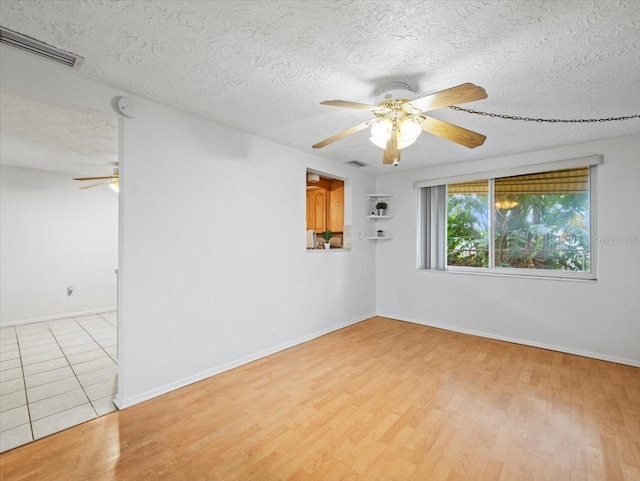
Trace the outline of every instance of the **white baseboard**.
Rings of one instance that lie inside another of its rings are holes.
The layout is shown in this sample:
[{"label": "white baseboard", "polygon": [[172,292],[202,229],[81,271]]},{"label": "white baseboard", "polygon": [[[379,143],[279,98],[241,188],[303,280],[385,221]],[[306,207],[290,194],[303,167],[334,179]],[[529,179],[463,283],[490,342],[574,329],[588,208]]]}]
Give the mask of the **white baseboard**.
[{"label": "white baseboard", "polygon": [[109,307],[105,308],[85,311],[68,313],[57,315],[34,318],[16,321],[12,321],[4,323],[0,323],[0,327],[7,327],[31,323],[61,319],[73,317],[78,317],[82,316],[116,311],[118,307]]},{"label": "white baseboard", "polygon": [[118,409],[124,409],[134,405],[207,378],[254,361],[259,359],[319,337],[329,333],[358,323],[375,316],[375,314],[371,314],[341,323],[277,346],[259,352],[201,372],[134,396],[122,398],[119,392],[115,398],[114,403]]},{"label": "white baseboard", "polygon": [[567,347],[548,344],[503,336],[495,334],[461,328],[454,326],[434,323],[416,319],[401,317],[395,315],[377,314],[377,316],[388,318],[441,329],[491,339],[509,342],[534,347],[586,357],[601,360],[627,365],[635,367],[640,367],[640,360],[622,358],[605,354],[584,351]]}]

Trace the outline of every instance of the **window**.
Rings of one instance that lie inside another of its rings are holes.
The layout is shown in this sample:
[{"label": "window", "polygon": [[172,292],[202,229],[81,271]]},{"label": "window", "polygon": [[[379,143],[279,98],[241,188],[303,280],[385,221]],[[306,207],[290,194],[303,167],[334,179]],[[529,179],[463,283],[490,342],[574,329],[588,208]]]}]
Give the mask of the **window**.
[{"label": "window", "polygon": [[495,179],[495,234],[495,263],[496,267],[543,269],[590,272],[590,222],[589,167],[559,171]]},{"label": "window", "polygon": [[447,185],[447,265],[477,267],[488,267],[489,263],[489,220],[488,205],[489,183],[487,179],[475,182],[453,184]]},{"label": "window", "polygon": [[[600,156],[586,158],[543,165],[556,169],[535,171],[536,167],[520,168],[528,172],[518,175],[507,175],[509,171],[486,178],[467,180],[469,176],[425,182],[416,184],[419,188],[419,269],[452,270],[559,277],[595,278],[594,255],[591,246],[593,237],[595,165],[603,162]],[[564,165],[572,168],[557,169]]]}]

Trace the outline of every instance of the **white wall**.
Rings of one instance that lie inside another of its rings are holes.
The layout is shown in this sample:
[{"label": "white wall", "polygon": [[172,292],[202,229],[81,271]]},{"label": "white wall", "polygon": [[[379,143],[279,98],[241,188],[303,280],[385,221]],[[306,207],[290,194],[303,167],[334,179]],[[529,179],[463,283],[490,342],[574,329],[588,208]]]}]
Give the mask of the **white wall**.
[{"label": "white wall", "polygon": [[365,224],[365,194],[373,188],[374,179],[348,166],[340,166],[160,105],[144,102],[142,118],[126,123],[121,190],[124,206],[122,275],[123,295],[120,305],[124,314],[121,361],[135,364],[135,378],[124,378],[124,392],[149,393],[170,381],[200,376],[274,350],[300,339],[374,315],[374,272],[365,265],[374,261],[372,246],[354,241],[352,252],[306,252],[306,171],[308,167],[351,179],[355,232]]},{"label": "white wall", "polygon": [[[394,174],[377,178],[377,190],[395,195],[390,202],[390,212],[394,217],[388,226],[394,241],[379,246],[376,255],[377,313],[383,316],[472,333],[632,364],[640,366],[640,196],[640,136],[596,142],[510,156]],[[416,223],[417,195],[412,185],[414,181],[585,156],[603,153],[605,163],[597,169],[598,236],[606,240],[621,237],[639,240],[632,245],[617,243],[601,244],[598,249],[598,280],[585,282],[487,276],[416,270]]]},{"label": "white wall", "polygon": [[[114,270],[117,266],[118,196],[109,188],[97,188],[81,191],[70,175],[2,165],[0,171],[0,326],[29,321],[71,316],[77,314],[115,309],[117,279]],[[74,286],[73,296],[67,296],[67,286]]]},{"label": "white wall", "polygon": [[[246,361],[375,314],[374,249],[370,243],[354,240],[352,251],[306,252],[305,169],[309,168],[350,179],[352,196],[353,232],[365,231],[367,206],[365,194],[373,191],[375,179],[355,168],[330,162],[153,102],[138,99],[141,116],[121,122],[119,287],[118,292],[119,324],[119,406],[127,406]],[[17,95],[40,97],[110,113],[112,99],[122,92],[80,78],[76,73],[47,66],[5,49],[1,58],[1,88]]]}]

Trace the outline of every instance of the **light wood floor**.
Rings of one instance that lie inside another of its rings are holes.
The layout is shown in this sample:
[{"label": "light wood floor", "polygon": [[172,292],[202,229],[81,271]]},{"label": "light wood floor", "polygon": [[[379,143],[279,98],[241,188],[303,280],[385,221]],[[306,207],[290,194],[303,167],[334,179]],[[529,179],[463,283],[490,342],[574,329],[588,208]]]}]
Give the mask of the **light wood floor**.
[{"label": "light wood floor", "polygon": [[1,480],[225,480],[338,480],[487,481],[640,480],[640,369],[565,354],[474,337],[381,318],[374,318],[119,412],[110,414],[1,455]]}]

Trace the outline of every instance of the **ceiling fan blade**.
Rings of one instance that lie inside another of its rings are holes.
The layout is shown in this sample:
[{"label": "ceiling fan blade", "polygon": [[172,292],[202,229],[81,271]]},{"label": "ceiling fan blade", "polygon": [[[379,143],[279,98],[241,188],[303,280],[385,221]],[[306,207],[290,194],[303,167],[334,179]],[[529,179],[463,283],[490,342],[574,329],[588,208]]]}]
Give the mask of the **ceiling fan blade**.
[{"label": "ceiling fan blade", "polygon": [[376,121],[374,120],[369,120],[332,136],[312,146],[314,149],[321,148],[345,137],[353,134],[365,129],[371,125]]},{"label": "ceiling fan blade", "polygon": [[486,138],[486,136],[450,123],[426,116],[425,119],[421,122],[421,126],[424,131],[454,142],[469,148],[474,148],[483,144]]},{"label": "ceiling fan blade", "polygon": [[385,149],[383,155],[383,164],[393,164],[399,162],[400,158],[400,151],[397,147],[397,132],[394,128],[394,130],[388,141]]},{"label": "ceiling fan blade", "polygon": [[321,101],[321,105],[327,105],[341,107],[356,109],[371,111],[376,112],[386,112],[390,111],[390,109],[383,107],[361,103],[348,101],[338,100]]},{"label": "ceiling fan blade", "polygon": [[89,177],[77,178],[73,178],[73,180],[83,181],[92,180],[114,179],[117,180],[119,176],[115,175],[111,175],[109,176]]},{"label": "ceiling fan blade", "polygon": [[[432,111],[440,108],[459,104],[487,98],[487,94],[484,88],[475,85],[471,83],[467,83],[434,93],[418,99],[407,102],[402,106],[410,113],[415,114],[421,112]],[[410,111],[413,106],[414,111]]]},{"label": "ceiling fan blade", "polygon": [[112,180],[104,180],[91,184],[82,186],[78,188],[81,189],[81,190],[103,185],[107,185],[113,182]]}]

